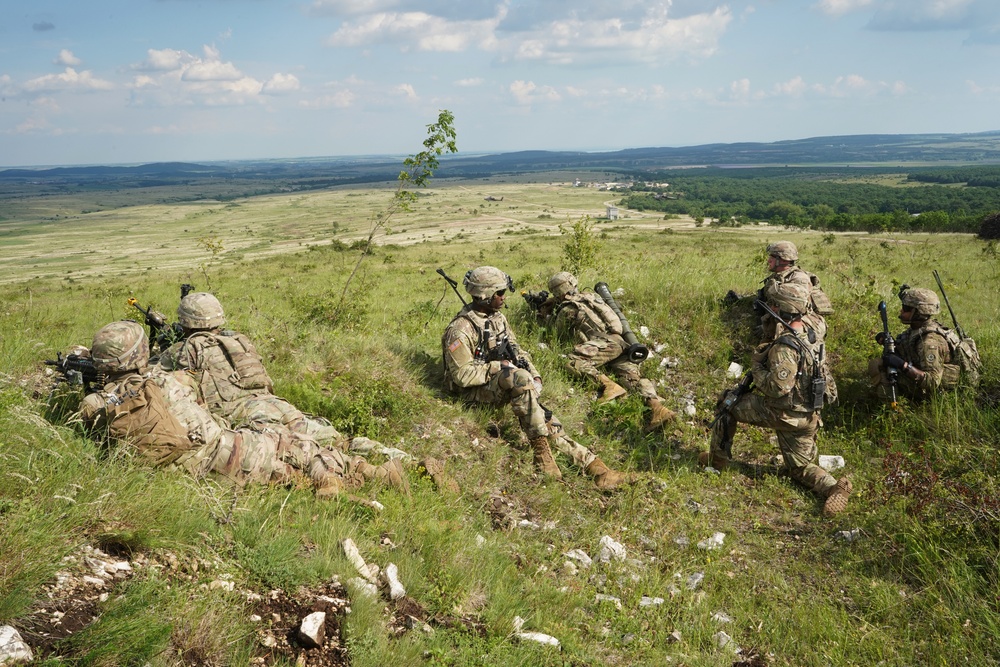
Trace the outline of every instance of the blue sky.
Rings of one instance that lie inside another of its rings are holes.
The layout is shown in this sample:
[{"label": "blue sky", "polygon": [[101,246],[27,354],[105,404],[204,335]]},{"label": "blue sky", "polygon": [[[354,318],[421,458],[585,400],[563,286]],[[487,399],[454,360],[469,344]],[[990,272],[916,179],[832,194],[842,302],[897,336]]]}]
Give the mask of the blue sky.
[{"label": "blue sky", "polygon": [[996,0],[617,0],[131,0],[0,0],[0,166],[95,164],[411,153],[418,151],[426,128],[444,107],[455,113],[459,150],[464,153],[541,149],[591,150],[777,140],[840,134],[974,132],[1000,129],[1000,3]]}]

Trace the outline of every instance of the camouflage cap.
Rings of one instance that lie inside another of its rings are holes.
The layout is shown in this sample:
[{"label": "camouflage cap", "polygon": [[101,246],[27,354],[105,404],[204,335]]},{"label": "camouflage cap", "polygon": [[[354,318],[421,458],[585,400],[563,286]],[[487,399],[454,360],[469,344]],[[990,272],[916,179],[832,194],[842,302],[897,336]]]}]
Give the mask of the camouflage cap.
[{"label": "camouflage cap", "polygon": [[513,290],[513,282],[509,275],[497,268],[490,266],[481,266],[467,272],[463,280],[464,287],[471,296],[478,299],[489,299],[497,292],[504,290]]},{"label": "camouflage cap", "polygon": [[769,286],[765,295],[768,302],[782,312],[792,314],[801,315],[807,313],[810,297],[810,292],[805,286],[794,283],[779,283]]},{"label": "camouflage cap", "polygon": [[557,298],[562,298],[567,295],[575,292],[578,285],[578,280],[572,273],[564,271],[556,274],[551,277],[548,282],[548,288],[551,294]]},{"label": "camouflage cap", "polygon": [[186,329],[210,329],[221,327],[225,322],[224,312],[220,302],[212,294],[204,292],[190,293],[182,299],[177,311],[179,323]]},{"label": "camouflage cap", "polygon": [[95,334],[90,353],[96,370],[105,373],[115,373],[137,369],[146,365],[149,359],[149,347],[145,331],[141,325],[131,319],[108,324]]},{"label": "camouflage cap", "polygon": [[797,248],[792,242],[784,241],[778,241],[767,246],[767,255],[788,261],[796,261],[798,258]]},{"label": "camouflage cap", "polygon": [[924,288],[910,288],[900,293],[900,298],[903,305],[907,307],[912,308],[920,315],[928,318],[940,312],[940,302],[936,293],[932,290]]}]

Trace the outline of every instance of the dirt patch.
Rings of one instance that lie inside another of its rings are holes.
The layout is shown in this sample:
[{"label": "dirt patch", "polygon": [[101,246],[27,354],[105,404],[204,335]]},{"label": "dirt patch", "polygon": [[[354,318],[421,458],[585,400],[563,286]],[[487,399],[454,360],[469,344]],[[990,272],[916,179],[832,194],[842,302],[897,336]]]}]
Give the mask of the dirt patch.
[{"label": "dirt patch", "polygon": [[[341,636],[342,620],[349,603],[346,589],[336,580],[313,588],[302,588],[292,595],[278,588],[251,602],[251,607],[261,626],[257,634],[262,653],[252,664],[271,665],[280,660],[290,660],[313,667],[336,667],[350,664],[348,653]],[[323,641],[320,647],[311,646],[298,635],[303,619],[314,612],[324,612]]]}]

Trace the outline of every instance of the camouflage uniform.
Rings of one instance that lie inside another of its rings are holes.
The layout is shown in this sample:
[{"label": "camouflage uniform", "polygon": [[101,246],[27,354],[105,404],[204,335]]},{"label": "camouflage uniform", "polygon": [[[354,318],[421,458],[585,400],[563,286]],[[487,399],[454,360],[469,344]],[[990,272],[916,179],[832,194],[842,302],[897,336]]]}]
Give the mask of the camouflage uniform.
[{"label": "camouflage uniform", "polygon": [[[252,342],[243,334],[220,328],[224,322],[221,306],[211,294],[194,293],[184,297],[178,310],[180,323],[189,332],[183,340],[174,344],[159,357],[160,366],[169,371],[188,371],[197,382],[201,401],[213,414],[223,417],[235,426],[270,425],[279,424],[302,436],[313,438],[321,444],[346,448],[346,439],[327,422],[307,416],[286,400],[272,394],[272,382],[263,365],[262,359]],[[208,316],[196,318],[191,314],[207,312]],[[211,325],[207,330],[196,328],[204,324]]]},{"label": "camouflage uniform", "polygon": [[[323,495],[331,495],[343,488],[356,488],[369,478],[379,477],[406,484],[396,461],[377,469],[359,457],[350,457],[337,450],[320,446],[316,441],[279,426],[261,429],[230,429],[197,402],[197,387],[188,374],[168,372],[158,367],[147,368],[148,345],[141,327],[133,322],[118,322],[105,327],[94,337],[94,362],[108,372],[111,380],[101,391],[89,394],[82,402],[80,413],[85,423],[104,430],[113,437],[127,440],[156,465],[178,467],[198,476],[213,472],[219,473],[240,484],[251,482],[287,481],[297,470],[307,474]],[[123,362],[109,362],[107,351],[117,352],[137,339],[144,351]]]},{"label": "camouflage uniform", "polygon": [[[661,427],[677,415],[664,407],[651,380],[641,377],[639,365],[631,361],[624,354],[630,347],[622,335],[623,329],[621,320],[599,294],[577,291],[577,279],[570,272],[560,272],[551,277],[548,283],[553,307],[540,312],[548,312],[546,323],[561,333],[570,334],[577,343],[569,355],[568,368],[575,376],[588,378],[602,388],[601,402],[613,400],[629,391],[638,393],[652,410],[649,428]],[[624,384],[624,389],[602,372],[604,367]]]},{"label": "camouflage uniform", "polygon": [[[572,461],[594,477],[598,488],[611,489],[628,480],[626,476],[610,469],[592,452],[566,435],[559,421],[539,404],[541,385],[540,377],[528,354],[517,346],[516,339],[505,316],[500,312],[506,293],[514,289],[509,276],[495,267],[485,266],[468,271],[463,281],[466,290],[473,298],[473,302],[462,309],[444,331],[442,338],[444,381],[447,389],[468,402],[498,405],[509,403],[522,429],[530,440],[534,451],[534,463],[543,474],[561,480],[561,473],[552,456],[550,446],[570,457]],[[498,347],[507,342],[513,355],[525,368],[520,368],[510,359],[498,360]]]},{"label": "camouflage uniform", "polygon": [[[904,394],[914,399],[923,399],[940,391],[951,391],[958,387],[961,376],[961,367],[953,355],[948,340],[949,330],[931,317],[940,311],[940,304],[936,294],[931,290],[920,288],[911,288],[901,295],[903,306],[913,309],[917,315],[911,321],[911,327],[900,334],[895,340],[896,355],[908,366],[899,365],[898,385]],[[876,391],[885,397],[889,392],[889,379],[886,367],[886,359],[884,355],[869,361],[869,374]]]},{"label": "camouflage uniform", "polygon": [[[774,341],[761,345],[753,355],[751,371],[755,390],[739,398],[728,414],[721,415],[712,431],[709,452],[700,457],[701,462],[724,470],[730,460],[732,442],[739,422],[775,430],[784,468],[792,479],[804,485],[821,498],[827,499],[825,510],[829,515],[842,511],[851,489],[849,480],[839,481],[816,463],[818,455],[816,435],[821,423],[820,412],[813,408],[812,387],[818,344],[810,341],[804,328],[797,332],[783,331]],[[770,289],[770,298],[780,310],[798,320],[807,307],[808,292],[800,285],[784,285]],[[836,493],[836,502],[830,502]]]},{"label": "camouflage uniform", "polygon": [[[826,313],[832,312],[832,307],[826,294],[821,290],[818,277],[802,269],[793,263],[798,259],[797,247],[792,243],[785,240],[770,244],[767,249],[768,256],[783,262],[793,262],[789,267],[774,271],[762,281],[762,288],[758,294],[766,299],[767,293],[777,285],[793,284],[803,287],[809,293],[808,310],[802,317],[802,321],[808,328],[812,329],[820,340],[826,340],[827,325],[822,311]],[[762,342],[772,341],[778,332],[779,325],[768,314],[762,314],[761,321],[763,335]]]}]

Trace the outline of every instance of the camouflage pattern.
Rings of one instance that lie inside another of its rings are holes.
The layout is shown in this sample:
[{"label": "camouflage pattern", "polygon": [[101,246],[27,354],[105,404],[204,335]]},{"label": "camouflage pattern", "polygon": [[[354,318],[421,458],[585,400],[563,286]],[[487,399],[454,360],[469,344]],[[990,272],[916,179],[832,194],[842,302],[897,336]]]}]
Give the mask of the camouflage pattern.
[{"label": "camouflage pattern", "polygon": [[[822,498],[827,497],[838,481],[817,464],[816,434],[821,423],[820,413],[811,409],[813,362],[811,355],[803,354],[792,340],[793,335],[786,332],[754,354],[752,364],[754,391],[741,397],[734,405],[730,413],[719,420],[713,429],[710,448],[712,457],[727,461],[731,458],[730,449],[739,422],[775,430],[785,469],[791,478],[807,487]],[[803,345],[811,346],[806,335],[801,333],[796,336]]]},{"label": "camouflage pattern", "polygon": [[225,418],[235,427],[264,427],[280,425],[301,436],[316,439],[321,445],[342,446],[346,440],[329,423],[307,416],[287,401],[272,394],[272,382],[254,345],[245,335],[227,330],[197,331],[172,346],[160,356],[159,364],[166,371],[185,371],[193,377],[198,387],[200,401],[215,415]]},{"label": "camouflage pattern", "polygon": [[572,273],[563,271],[556,274],[551,277],[548,282],[548,288],[551,294],[558,299],[577,292],[578,280]]},{"label": "camouflage pattern", "polygon": [[561,333],[571,335],[577,342],[569,356],[567,367],[574,375],[587,378],[600,385],[600,376],[606,371],[615,376],[631,392],[638,393],[646,400],[660,400],[651,381],[641,377],[640,366],[621,356],[629,346],[622,336],[622,325],[620,319],[598,294],[586,292],[564,295],[550,316],[548,323]]},{"label": "camouflage pattern", "polygon": [[149,359],[149,347],[144,328],[139,324],[131,320],[126,320],[111,323],[103,327],[95,334],[90,353],[96,370],[101,373],[114,374],[139,368],[145,366]]},{"label": "camouflage pattern", "polygon": [[514,289],[511,277],[499,269],[491,266],[481,266],[466,273],[463,284],[467,292],[476,299],[487,299],[493,296],[498,291]]},{"label": "camouflage pattern", "polygon": [[[825,318],[817,310],[812,302],[814,284],[812,275],[795,265],[784,270],[773,272],[764,279],[761,294],[766,295],[773,292],[778,286],[787,285],[795,285],[806,289],[810,296],[810,305],[803,319],[803,323],[810,327],[820,339],[825,339],[827,328]],[[760,317],[763,331],[763,342],[772,341],[777,334],[779,326],[769,315],[765,314]],[[818,287],[818,278],[814,286]]]},{"label": "camouflage pattern", "polygon": [[780,312],[792,314],[801,316],[808,312],[809,304],[810,288],[794,282],[786,283],[773,283],[768,286],[765,292],[765,297],[769,304]]},{"label": "camouflage pattern", "polygon": [[186,295],[180,302],[177,313],[179,322],[184,329],[194,330],[213,329],[221,327],[225,324],[224,312],[220,302],[211,293],[197,292]]},{"label": "camouflage pattern", "polygon": [[[478,312],[470,305],[462,309],[447,327],[442,337],[442,346],[445,386],[449,391],[469,403],[499,405],[510,404],[522,430],[530,440],[549,435],[552,447],[568,456],[579,466],[585,469],[596,457],[587,448],[566,436],[559,421],[554,417],[546,420],[544,410],[539,403],[539,390],[534,380],[539,375],[527,352],[520,348],[505,316],[500,312],[488,314]],[[487,361],[479,351],[486,329],[490,331],[489,342],[491,351],[497,340],[507,337],[518,355],[527,361],[528,369],[501,366],[500,361]]]},{"label": "camouflage pattern", "polygon": [[786,241],[779,241],[768,245],[767,250],[767,255],[788,261],[798,261],[798,256],[797,248],[794,243]]},{"label": "camouflage pattern", "polygon": [[[901,369],[898,375],[898,388],[906,395],[914,399],[924,399],[937,392],[954,390],[958,386],[962,375],[961,367],[953,358],[952,352],[947,340],[949,330],[935,320],[931,319],[921,323],[918,327],[911,327],[900,334],[895,340],[897,354],[904,360],[924,373],[920,380],[915,380]],[[869,375],[876,390],[883,398],[889,395],[889,380],[882,357],[869,360]]]},{"label": "camouflage pattern", "polygon": [[928,318],[932,317],[940,312],[940,302],[936,293],[932,290],[924,288],[910,288],[901,293],[900,297],[902,305],[914,309],[918,314],[924,318]]}]

